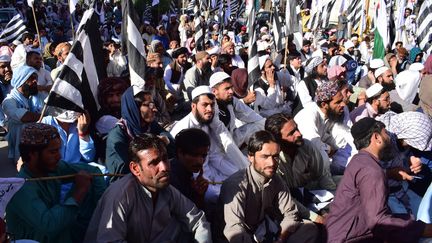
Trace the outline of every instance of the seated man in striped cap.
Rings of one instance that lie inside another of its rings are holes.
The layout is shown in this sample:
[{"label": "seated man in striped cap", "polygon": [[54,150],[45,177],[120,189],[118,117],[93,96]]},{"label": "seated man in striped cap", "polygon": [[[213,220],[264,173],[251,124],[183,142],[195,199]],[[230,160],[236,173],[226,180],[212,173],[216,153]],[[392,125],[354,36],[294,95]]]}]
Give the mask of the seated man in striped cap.
[{"label": "seated man in striped cap", "polygon": [[[22,188],[13,196],[6,209],[6,218],[8,230],[18,239],[26,238],[42,242],[81,242],[93,211],[97,202],[105,189],[105,183],[102,177],[91,177],[89,173],[100,173],[100,169],[81,163],[70,164],[60,160],[60,152],[61,142],[59,133],[55,127],[41,123],[34,123],[26,126],[22,131],[19,146],[22,159],[24,163],[17,176],[22,178],[35,180],[25,182]],[[61,184],[74,181],[74,185],[67,195],[64,201],[60,200]],[[72,175],[70,179],[62,179],[38,180],[39,177],[53,177],[65,175]]]}]

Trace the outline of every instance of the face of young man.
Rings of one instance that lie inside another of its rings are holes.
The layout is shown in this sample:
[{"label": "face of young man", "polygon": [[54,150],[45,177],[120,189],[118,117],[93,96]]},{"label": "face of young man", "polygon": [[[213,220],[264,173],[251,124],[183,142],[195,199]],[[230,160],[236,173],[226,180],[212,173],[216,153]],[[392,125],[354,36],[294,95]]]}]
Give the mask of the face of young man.
[{"label": "face of young man", "polygon": [[381,142],[381,144],[379,144],[380,148],[378,155],[378,158],[382,161],[387,162],[393,159],[394,157],[393,149],[390,137],[385,129],[383,128],[380,133],[379,135]]},{"label": "face of young man", "polygon": [[302,65],[301,58],[299,55],[298,57],[296,57],[290,61],[290,65],[294,67],[295,69],[299,69]]},{"label": "face of young man", "polygon": [[280,150],[278,144],[273,142],[268,143],[264,143],[261,150],[257,152],[252,156],[249,155],[248,157],[254,168],[256,172],[257,172],[263,176],[267,179],[271,179],[276,172],[278,167],[279,159],[279,154]]},{"label": "face of young man", "polygon": [[383,92],[385,93],[381,94],[378,100],[379,104],[378,107],[378,114],[383,114],[389,110],[390,109],[391,99],[390,101],[390,96],[388,92]]},{"label": "face of young man", "polygon": [[149,124],[154,121],[155,116],[156,108],[152,98],[151,95],[145,95],[145,96],[144,100],[139,108],[140,109],[141,117],[142,122]]},{"label": "face of young man", "polygon": [[233,86],[231,82],[224,82],[220,84],[217,87],[213,88],[213,92],[215,95],[217,100],[220,101],[226,102],[230,102],[232,101],[234,92],[233,91]]},{"label": "face of young man", "polygon": [[264,70],[264,74],[267,80],[269,77],[273,77],[275,73],[275,67],[272,61],[269,59],[270,60],[266,60],[266,62],[265,62],[263,70]]},{"label": "face of young man", "polygon": [[187,57],[186,54],[181,54],[176,58],[178,59],[176,59],[179,65],[181,66],[185,65],[186,61],[187,61]]},{"label": "face of young man", "polygon": [[0,62],[0,78],[2,78],[5,84],[6,83],[10,83],[10,82],[12,78],[12,70],[10,64],[10,62]]},{"label": "face of young man", "polygon": [[202,169],[209,150],[209,147],[206,146],[195,148],[193,152],[189,153],[184,152],[180,149],[178,150],[177,155],[179,161],[181,162],[188,172],[195,173],[199,173]]},{"label": "face of young man", "polygon": [[170,179],[169,175],[170,167],[166,151],[160,151],[155,148],[151,148],[139,151],[137,154],[140,161],[132,162],[130,163],[135,163],[135,168],[131,170],[136,177],[142,185],[152,192],[156,192],[161,189],[166,188],[169,184]]},{"label": "face of young man", "polygon": [[343,93],[339,91],[328,104],[327,117],[331,120],[337,121],[343,118],[343,114],[345,105],[344,98],[342,94]]},{"label": "face of young man", "polygon": [[198,121],[199,123],[204,124],[210,124],[214,116],[214,110],[215,102],[212,98],[211,100],[207,95],[201,95],[198,100],[197,104],[192,103],[192,111],[195,117]]},{"label": "face of young man", "polygon": [[298,147],[303,145],[304,143],[304,139],[303,141],[302,135],[298,129],[297,125],[293,119],[291,119],[282,126],[281,133],[281,138],[286,145],[291,146],[296,146]]},{"label": "face of young man", "polygon": [[58,163],[61,158],[60,150],[61,146],[61,142],[60,138],[55,138],[57,139],[52,139],[45,148],[41,152],[37,151],[38,155],[37,159],[36,166],[40,172],[47,173],[54,172],[57,168]]}]

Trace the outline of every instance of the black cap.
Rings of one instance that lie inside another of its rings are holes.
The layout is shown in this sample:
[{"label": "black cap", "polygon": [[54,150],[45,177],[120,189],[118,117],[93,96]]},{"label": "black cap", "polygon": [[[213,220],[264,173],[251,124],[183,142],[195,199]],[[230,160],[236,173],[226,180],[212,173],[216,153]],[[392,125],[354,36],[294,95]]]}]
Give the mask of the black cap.
[{"label": "black cap", "polygon": [[185,47],[180,47],[178,48],[174,50],[173,49],[172,56],[174,58],[176,58],[182,54],[187,54],[188,52],[187,48]]},{"label": "black cap", "polygon": [[368,134],[370,129],[372,129],[375,124],[377,121],[374,119],[369,117],[365,117],[355,123],[354,124],[351,128],[351,133],[355,141],[363,138]]}]

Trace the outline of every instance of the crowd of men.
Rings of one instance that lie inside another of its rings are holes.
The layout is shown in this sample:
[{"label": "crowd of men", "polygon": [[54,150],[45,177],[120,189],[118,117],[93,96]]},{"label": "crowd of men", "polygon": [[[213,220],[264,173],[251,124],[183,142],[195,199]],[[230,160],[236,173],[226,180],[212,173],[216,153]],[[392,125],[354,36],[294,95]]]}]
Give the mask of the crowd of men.
[{"label": "crowd of men", "polygon": [[[382,58],[372,58],[374,34],[345,36],[332,31],[318,39],[306,32],[301,46],[295,46],[293,38],[287,38],[288,50],[276,51],[269,23],[260,23],[258,45],[260,77],[256,80],[248,79],[248,34],[245,26],[238,24],[221,27],[218,23],[210,23],[204,46],[195,46],[193,19],[186,15],[164,15],[156,26],[144,18],[140,29],[146,50],[145,89],[131,86],[127,58],[120,51],[121,6],[117,1],[101,3],[96,6],[100,18],[111,18],[114,24],[112,30],[100,29],[104,44],[106,78],[99,82],[98,99],[101,108],[98,115],[67,110],[41,117],[44,102],[71,49],[71,44],[49,35],[45,36],[46,43],[40,43],[34,34],[27,33],[12,44],[2,43],[0,48],[1,126],[7,134],[8,158],[11,163],[17,163],[18,177],[31,178],[76,175],[71,179],[60,179],[27,181],[10,201],[0,223],[0,242],[11,235],[16,239],[29,239],[41,242],[361,242],[416,242],[432,237],[432,188],[428,188],[432,180],[432,57],[417,47],[399,42]],[[51,24],[60,16],[61,10],[54,14],[50,5],[39,9],[41,15],[49,6]],[[94,176],[109,172],[111,177]],[[55,32],[63,38],[67,35]]]}]

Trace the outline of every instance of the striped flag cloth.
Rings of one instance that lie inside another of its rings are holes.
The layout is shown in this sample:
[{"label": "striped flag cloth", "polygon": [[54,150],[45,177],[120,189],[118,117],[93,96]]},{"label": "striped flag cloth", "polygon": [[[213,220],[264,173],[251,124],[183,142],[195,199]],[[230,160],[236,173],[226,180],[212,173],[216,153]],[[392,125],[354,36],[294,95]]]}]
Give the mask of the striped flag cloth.
[{"label": "striped flag cloth", "polygon": [[91,114],[97,114],[99,107],[97,96],[97,88],[100,80],[106,77],[106,72],[103,68],[103,45],[99,33],[99,17],[95,12],[93,7],[85,12],[77,30],[77,36],[57,78],[54,83],[47,99],[47,106],[80,112],[87,111]]},{"label": "striped flag cloth", "polygon": [[[248,87],[252,86],[256,81],[260,78],[261,74],[259,66],[259,58],[257,48],[257,35],[258,27],[255,20],[256,14],[256,10],[254,6],[252,6],[250,11],[248,15],[248,32],[249,38],[248,47],[249,45],[248,52],[248,61],[247,65],[248,75]],[[252,5],[254,5],[253,2]]]},{"label": "striped flag cloth", "polygon": [[151,22],[153,17],[152,16],[152,9],[151,11],[152,6],[148,3],[146,3],[144,9],[143,16],[143,20],[147,20],[147,21]]},{"label": "striped flag cloth", "polygon": [[204,43],[205,39],[203,25],[202,27],[202,22],[200,14],[200,10],[199,10],[198,6],[195,6],[195,15],[194,19],[195,33],[195,37],[194,35],[196,50],[199,51],[203,51],[204,49]]},{"label": "striped flag cloth", "polygon": [[283,35],[282,30],[282,26],[280,22],[279,15],[279,6],[274,6],[274,8],[272,18],[273,18],[272,21],[273,32],[275,48],[276,51],[279,52],[283,49],[283,45],[282,40],[284,36]]},{"label": "striped flag cloth", "polygon": [[425,52],[428,54],[430,54],[432,50],[432,0],[425,0],[422,4],[419,11],[417,21],[417,34],[416,32],[418,39],[420,48]]},{"label": "striped flag cloth", "polygon": [[331,13],[335,4],[336,0],[330,0],[325,6],[322,13],[322,18],[321,16],[322,22],[321,26],[323,29],[327,28],[330,22],[330,19]]},{"label": "striped flag cloth", "polygon": [[296,12],[297,5],[296,1],[287,1],[286,6],[285,14],[286,28],[286,34],[288,35],[299,31],[299,21],[297,11]]},{"label": "striped flag cloth", "polygon": [[194,9],[194,5],[195,7],[196,0],[190,0],[186,8],[186,12],[192,12]]},{"label": "striped flag cloth", "polygon": [[171,1],[170,3],[169,12],[171,14],[177,14],[177,8],[176,3],[175,1]]},{"label": "striped flag cloth", "polygon": [[0,41],[5,42],[9,42],[9,43],[13,42],[13,41],[21,38],[22,34],[26,32],[26,27],[22,18],[20,14],[16,14],[9,22],[5,27],[0,35]]},{"label": "striped flag cloth", "polygon": [[122,52],[128,55],[128,62],[131,84],[134,88],[134,94],[137,94],[139,91],[144,90],[146,65],[146,55],[145,48],[143,40],[139,31],[140,21],[139,17],[135,10],[134,6],[131,0],[123,0],[122,3]]},{"label": "striped flag cloth", "polygon": [[363,7],[363,1],[361,0],[354,0],[349,6],[347,12],[348,15],[347,16],[348,20],[351,22],[353,29],[353,30],[357,30],[360,27],[362,15],[363,15],[362,11]]}]

